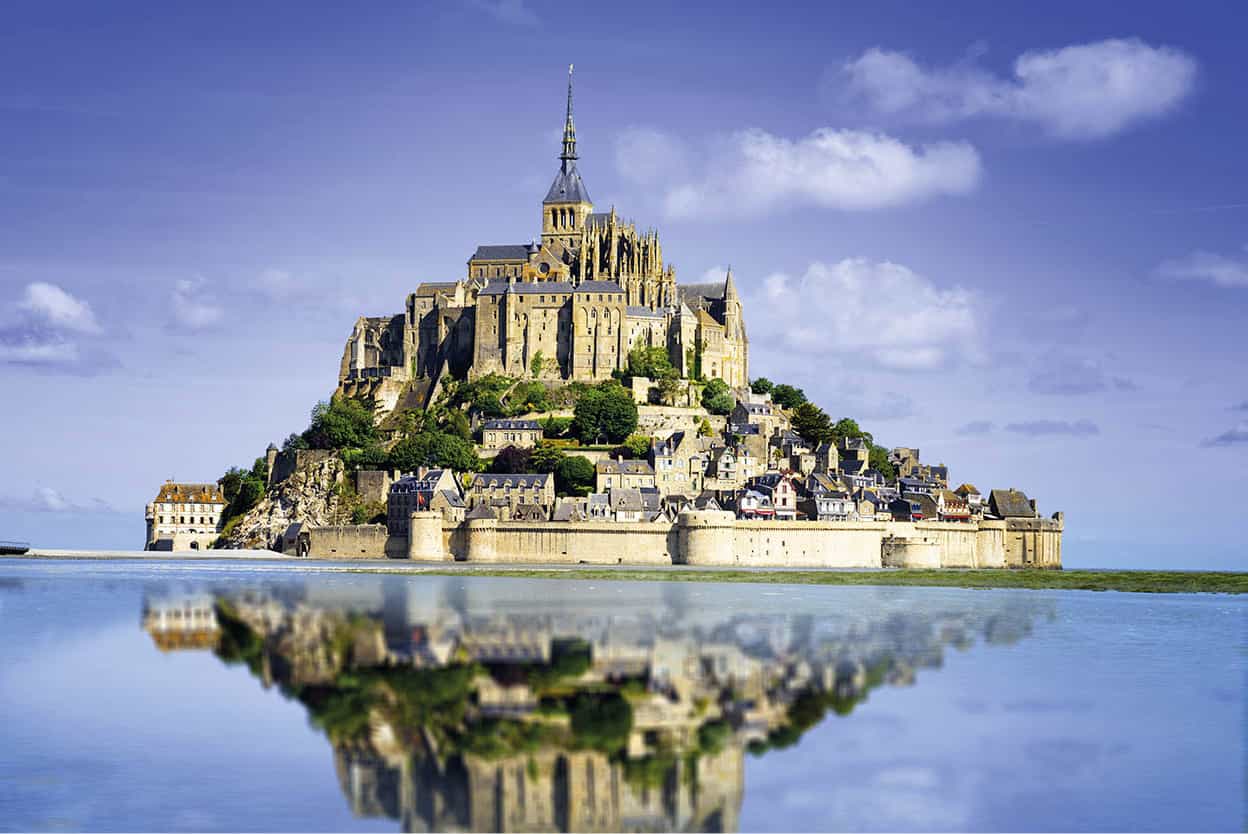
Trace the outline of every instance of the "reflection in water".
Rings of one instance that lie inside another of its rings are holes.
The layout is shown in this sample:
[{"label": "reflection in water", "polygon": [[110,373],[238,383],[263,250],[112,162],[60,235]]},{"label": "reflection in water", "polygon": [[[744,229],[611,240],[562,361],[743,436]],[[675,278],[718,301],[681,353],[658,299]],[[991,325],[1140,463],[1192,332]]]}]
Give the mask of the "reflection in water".
[{"label": "reflection in water", "polygon": [[823,604],[805,612],[797,601],[783,614],[701,607],[685,585],[658,583],[604,609],[570,598],[533,599],[531,584],[378,580],[375,584],[334,589],[311,584],[183,597],[147,598],[142,623],[160,650],[210,648],[226,664],[243,664],[263,683],[300,702],[332,744],[340,783],[356,815],[397,818],[405,831],[736,830],[744,787],[744,757],[791,746],[829,713],[846,717],[879,685],[913,685],[917,667],[940,667],[945,645],[965,649],[979,636],[988,643],[1010,643],[1029,633],[1033,619],[1052,616],[1051,602],[1013,595],[977,598],[975,604],[917,611],[898,595],[870,597],[866,606],[846,612]]}]

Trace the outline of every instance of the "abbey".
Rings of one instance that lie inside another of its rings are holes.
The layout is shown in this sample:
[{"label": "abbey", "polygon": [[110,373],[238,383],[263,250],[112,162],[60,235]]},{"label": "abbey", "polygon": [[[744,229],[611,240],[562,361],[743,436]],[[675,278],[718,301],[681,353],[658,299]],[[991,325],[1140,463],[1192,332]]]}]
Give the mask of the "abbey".
[{"label": "abbey", "polygon": [[371,397],[382,409],[393,409],[402,394],[412,399],[406,405],[423,406],[444,374],[473,378],[492,373],[556,380],[599,381],[626,367],[629,351],[639,346],[664,348],[683,378],[721,378],[735,389],[748,385],[748,343],[741,302],[729,270],[721,283],[678,285],[674,267],[664,262],[658,232],[642,231],[612,210],[597,213],[579,171],[569,66],[568,98],[559,169],[541,205],[541,237],[528,243],[478,246],[468,261],[466,275],[457,281],[421,284],[407,297],[405,313],[389,317],[359,319],[345,347],[339,374],[340,393]]}]

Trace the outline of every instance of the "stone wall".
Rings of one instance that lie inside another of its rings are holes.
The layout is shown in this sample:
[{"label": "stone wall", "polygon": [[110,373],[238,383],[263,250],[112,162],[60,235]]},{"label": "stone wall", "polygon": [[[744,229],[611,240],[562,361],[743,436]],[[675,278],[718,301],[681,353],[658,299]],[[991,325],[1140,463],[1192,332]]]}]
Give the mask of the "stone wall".
[{"label": "stone wall", "polygon": [[388,536],[385,525],[346,525],[318,527],[307,531],[307,553],[312,557],[330,559],[368,559],[405,558],[407,554],[406,540]]},{"label": "stone wall", "polygon": [[297,471],[336,457],[337,453],[332,450],[302,449],[304,450],[287,450],[279,452],[275,458],[274,463],[269,479],[269,487],[284,481]]},{"label": "stone wall", "polygon": [[604,564],[819,568],[923,568],[1060,567],[1062,519],[1030,519],[967,524],[940,522],[803,522],[741,521],[724,511],[691,511],[680,514],[675,524],[595,522],[555,523],[473,519],[460,524],[447,524],[439,512],[415,512],[411,519],[411,537],[391,537],[387,544],[382,527],[330,527],[314,531],[310,555],[325,558],[406,558],[417,561],[465,561],[479,563]]}]

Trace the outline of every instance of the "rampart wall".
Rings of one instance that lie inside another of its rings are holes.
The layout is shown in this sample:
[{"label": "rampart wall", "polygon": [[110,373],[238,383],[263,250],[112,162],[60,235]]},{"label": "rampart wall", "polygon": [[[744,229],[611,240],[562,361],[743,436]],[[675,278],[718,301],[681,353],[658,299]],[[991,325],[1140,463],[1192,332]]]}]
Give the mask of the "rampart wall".
[{"label": "rampart wall", "polygon": [[421,562],[460,561],[487,564],[689,565],[706,566],[822,568],[952,568],[1061,567],[1062,517],[973,523],[922,522],[788,522],[736,520],[730,512],[692,511],[681,514],[674,524],[597,522],[513,522],[474,518],[459,524],[447,524],[439,512],[413,513],[410,537],[387,537],[383,526],[324,527],[309,532],[309,554],[321,558],[405,558]]}]

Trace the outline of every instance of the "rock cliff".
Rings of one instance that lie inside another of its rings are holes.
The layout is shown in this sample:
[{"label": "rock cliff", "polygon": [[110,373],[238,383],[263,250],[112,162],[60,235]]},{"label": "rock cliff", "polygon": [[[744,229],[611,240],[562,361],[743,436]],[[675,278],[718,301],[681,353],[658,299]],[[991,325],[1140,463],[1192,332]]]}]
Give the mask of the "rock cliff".
[{"label": "rock cliff", "polygon": [[258,504],[244,515],[224,538],[226,547],[247,549],[264,548],[280,549],[279,538],[292,523],[303,523],[307,528],[342,523],[348,511],[336,487],[344,480],[344,467],[341,459],[333,458],[311,462],[297,469],[286,479],[270,488]]}]

